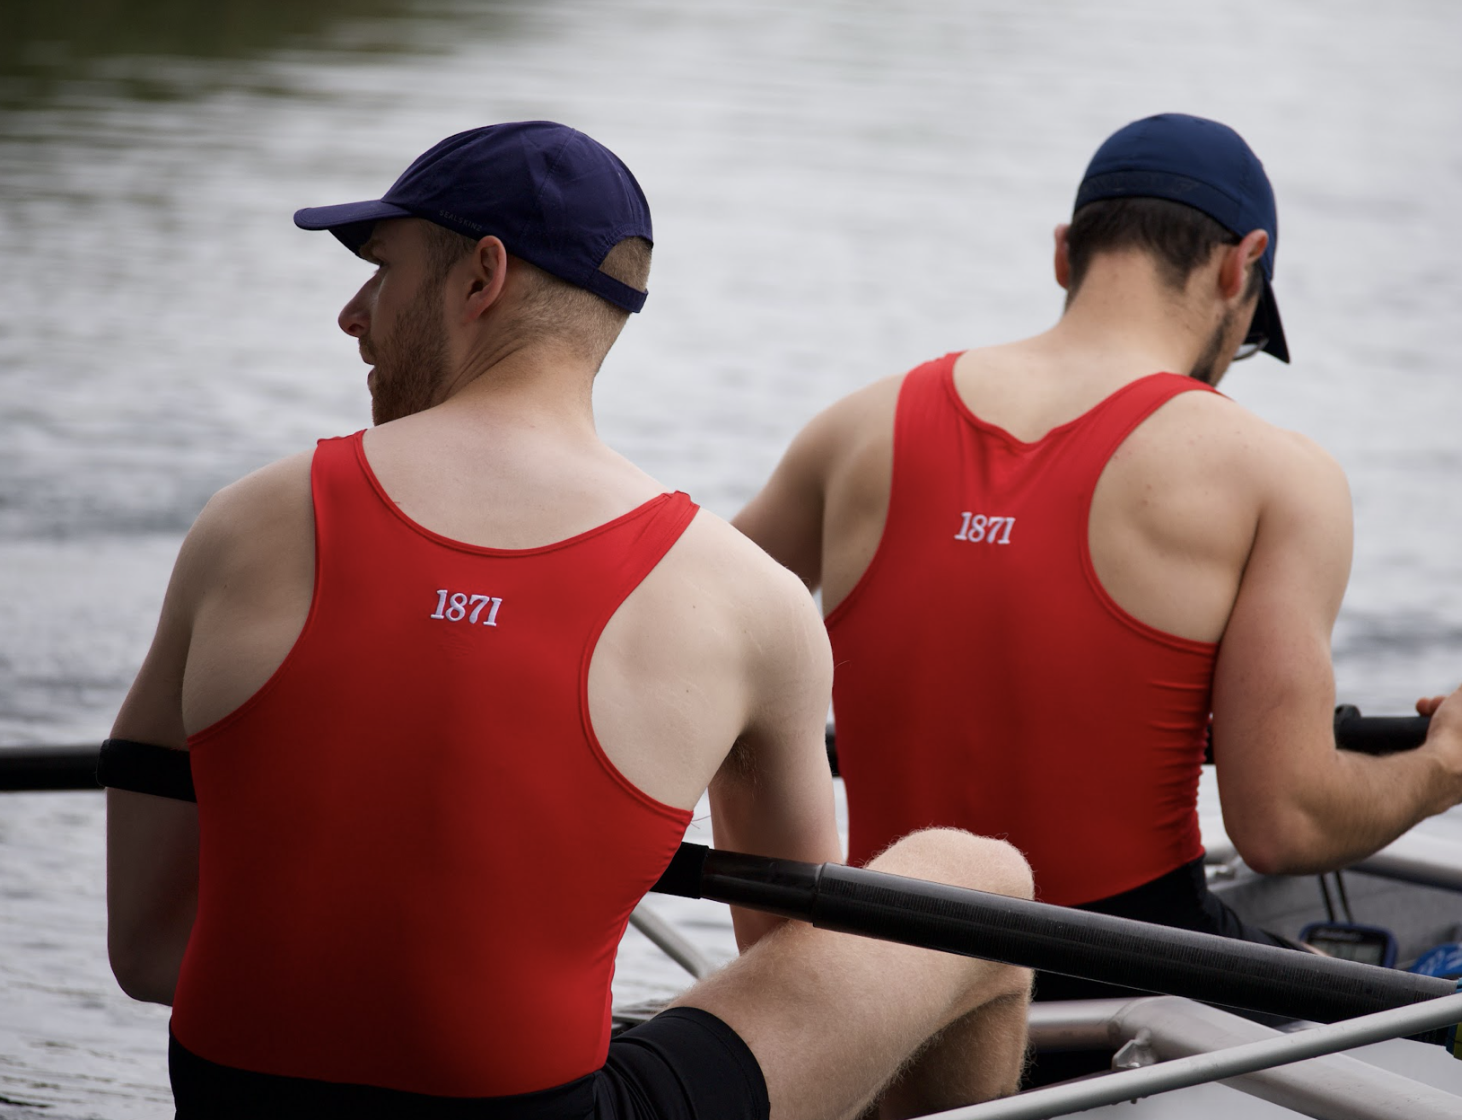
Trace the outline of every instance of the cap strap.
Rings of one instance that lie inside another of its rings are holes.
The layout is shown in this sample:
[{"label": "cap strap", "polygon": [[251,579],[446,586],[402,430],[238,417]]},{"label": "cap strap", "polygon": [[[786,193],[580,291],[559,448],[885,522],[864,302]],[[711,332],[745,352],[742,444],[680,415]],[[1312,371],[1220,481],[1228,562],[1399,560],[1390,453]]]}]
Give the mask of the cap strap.
[{"label": "cap strap", "polygon": [[600,270],[592,271],[582,284],[584,288],[631,312],[640,312],[646,300],[648,293],[629,286]]}]

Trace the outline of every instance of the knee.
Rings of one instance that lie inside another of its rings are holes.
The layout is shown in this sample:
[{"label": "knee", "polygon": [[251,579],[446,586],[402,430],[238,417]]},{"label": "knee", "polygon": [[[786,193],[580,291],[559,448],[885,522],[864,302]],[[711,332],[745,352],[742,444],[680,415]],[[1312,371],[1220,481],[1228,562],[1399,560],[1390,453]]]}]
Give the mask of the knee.
[{"label": "knee", "polygon": [[932,828],[910,834],[899,840],[868,864],[871,869],[1015,897],[1030,899],[1034,893],[1033,877],[1029,865],[1019,850],[1005,841],[976,835],[958,829]]}]

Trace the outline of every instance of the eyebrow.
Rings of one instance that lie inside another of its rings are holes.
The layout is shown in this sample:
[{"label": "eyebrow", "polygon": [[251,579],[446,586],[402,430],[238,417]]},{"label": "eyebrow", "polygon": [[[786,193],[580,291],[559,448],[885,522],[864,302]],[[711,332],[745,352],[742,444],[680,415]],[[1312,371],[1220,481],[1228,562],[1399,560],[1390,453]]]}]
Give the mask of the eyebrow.
[{"label": "eyebrow", "polygon": [[373,235],[356,250],[356,255],[362,259],[372,263],[376,263],[376,259],[373,251],[379,244],[379,239]]}]

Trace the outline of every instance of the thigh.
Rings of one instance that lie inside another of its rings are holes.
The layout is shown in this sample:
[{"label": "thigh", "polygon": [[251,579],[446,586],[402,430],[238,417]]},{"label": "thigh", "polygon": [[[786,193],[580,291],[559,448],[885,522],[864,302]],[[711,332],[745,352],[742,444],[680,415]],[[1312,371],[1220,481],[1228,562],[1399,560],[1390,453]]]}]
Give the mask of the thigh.
[{"label": "thigh", "polygon": [[[852,1115],[875,1098],[901,1068],[936,1033],[977,1006],[1005,995],[1023,997],[1030,974],[1004,965],[814,928],[799,922],[789,922],[766,935],[737,960],[683,994],[676,1003],[707,1009],[732,1026],[751,1048],[766,1077],[774,1117],[814,1120]],[[904,839],[869,865],[874,869],[1029,898],[1030,876],[1023,859],[1008,845],[950,830],[930,830]]]},{"label": "thigh", "polygon": [[737,1034],[719,1018],[699,1008],[681,1007],[670,1009],[613,1039],[605,1065],[595,1085],[596,1120],[767,1120],[769,1109],[766,1084],[754,1055]]}]

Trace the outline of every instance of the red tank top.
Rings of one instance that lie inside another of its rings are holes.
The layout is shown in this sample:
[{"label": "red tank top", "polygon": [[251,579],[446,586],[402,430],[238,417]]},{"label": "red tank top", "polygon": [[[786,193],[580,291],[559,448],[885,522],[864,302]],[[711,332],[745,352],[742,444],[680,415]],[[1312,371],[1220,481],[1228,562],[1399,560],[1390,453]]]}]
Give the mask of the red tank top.
[{"label": "red tank top", "polygon": [[1129,384],[1078,418],[1027,444],[973,415],[956,394],[950,355],[908,373],[897,403],[890,503],[883,535],[868,571],[826,620],[836,664],[833,697],[839,755],[849,803],[850,862],[862,863],[909,831],[938,824],[1006,838],[1026,854],[1042,900],[1070,906],[1106,897],[1154,879],[1203,854],[1195,805],[1217,646],[1165,634],[1134,619],[1105,594],[1092,566],[1088,545],[1089,509],[1098,478],[1113,452],[1139,423],[1175,394],[1209,387],[1177,374],[1156,374]]},{"label": "red tank top", "polygon": [[182,1046],[211,1061],[248,1070],[449,1096],[497,1096],[555,1087],[600,1068],[607,1053],[614,954],[631,910],[668,864],[692,815],[644,795],[614,768],[595,737],[588,714],[587,673],[597,638],[615,610],[678,539],[697,509],[683,493],[662,495],[605,525],[556,544],[511,552],[453,542],[411,522],[384,492],[368,466],[359,435],[320,442],[312,463],[317,569],[308,621],[285,661],[268,682],[234,713],[189,739],[200,821],[199,905],[176,992],[172,1029]]}]

